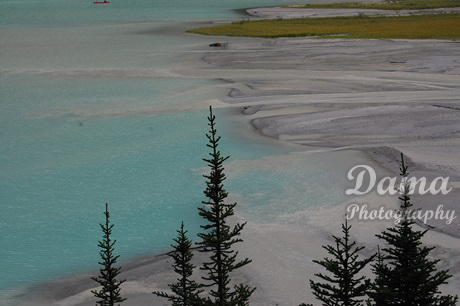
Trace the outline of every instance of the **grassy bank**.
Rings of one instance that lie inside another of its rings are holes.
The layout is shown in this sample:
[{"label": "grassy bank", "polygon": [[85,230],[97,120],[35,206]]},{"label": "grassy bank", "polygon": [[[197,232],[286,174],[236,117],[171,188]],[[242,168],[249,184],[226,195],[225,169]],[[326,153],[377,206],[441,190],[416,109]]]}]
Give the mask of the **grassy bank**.
[{"label": "grassy bank", "polygon": [[347,17],[325,18],[311,18],[251,21],[193,29],[188,32],[209,35],[263,37],[271,38],[280,37],[309,36],[322,36],[346,38],[389,38],[412,39],[460,39],[460,14],[444,14],[440,15],[425,15],[390,17]]},{"label": "grassy bank", "polygon": [[311,4],[291,6],[286,6],[284,7],[299,8],[351,8],[374,9],[394,10],[409,9],[426,9],[439,8],[460,7],[460,0],[397,0],[393,1],[387,1],[371,3],[362,3],[358,2],[342,3],[320,4]]}]

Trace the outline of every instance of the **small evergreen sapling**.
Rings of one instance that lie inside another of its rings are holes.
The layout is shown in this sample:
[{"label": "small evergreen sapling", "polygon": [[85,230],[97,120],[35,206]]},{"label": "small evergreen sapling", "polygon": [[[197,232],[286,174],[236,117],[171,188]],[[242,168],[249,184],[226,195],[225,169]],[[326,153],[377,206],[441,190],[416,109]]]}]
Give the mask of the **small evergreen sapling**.
[{"label": "small evergreen sapling", "polygon": [[197,306],[202,304],[199,295],[203,290],[199,290],[199,285],[194,281],[190,279],[193,273],[194,266],[191,262],[193,255],[191,248],[192,242],[186,235],[187,231],[184,230],[184,225],[182,221],[180,230],[177,231],[178,235],[174,240],[175,244],[171,246],[175,249],[168,254],[173,258],[174,262],[173,266],[174,270],[179,276],[177,283],[168,285],[173,293],[173,295],[163,292],[156,291],[152,293],[158,296],[166,298],[171,301],[173,306]]},{"label": "small evergreen sapling", "polygon": [[327,275],[320,273],[315,275],[325,281],[323,283],[310,280],[310,285],[316,298],[322,302],[324,306],[354,306],[363,304],[363,297],[365,297],[370,286],[370,281],[364,276],[357,276],[368,263],[372,261],[375,255],[367,259],[359,260],[359,252],[366,247],[360,246],[356,246],[356,241],[350,242],[350,233],[351,225],[348,224],[346,219],[342,227],[343,237],[341,238],[334,236],[335,246],[328,245],[323,247],[332,257],[320,261],[316,260],[313,261],[326,269],[331,275]]},{"label": "small evergreen sapling", "polygon": [[199,209],[199,215],[205,219],[207,223],[200,227],[205,231],[197,235],[203,240],[198,243],[201,252],[210,253],[209,261],[203,263],[202,270],[206,271],[207,275],[202,277],[207,283],[202,286],[211,288],[209,292],[210,297],[207,298],[206,305],[225,306],[231,306],[235,305],[242,306],[248,305],[249,298],[255,289],[243,284],[237,284],[232,289],[230,285],[231,279],[231,273],[251,262],[248,258],[241,260],[237,260],[238,252],[232,249],[234,244],[243,241],[239,237],[246,223],[240,224],[236,224],[232,229],[227,223],[228,218],[234,215],[234,209],[237,203],[227,204],[225,200],[229,194],[224,189],[223,182],[226,178],[224,173],[223,163],[229,157],[222,157],[218,148],[221,137],[217,135],[216,126],[215,128],[216,119],[212,112],[212,108],[210,106],[210,114],[208,118],[210,129],[209,134],[206,135],[209,142],[207,145],[211,150],[209,159],[203,159],[208,165],[210,169],[210,175],[203,175],[207,179],[205,193],[207,200],[202,202],[205,205]]},{"label": "small evergreen sapling", "polygon": [[127,299],[121,296],[121,290],[120,285],[126,281],[116,279],[120,272],[121,268],[114,266],[119,256],[114,256],[113,252],[116,241],[111,239],[111,235],[114,225],[110,223],[110,214],[108,210],[108,205],[106,204],[104,213],[105,217],[105,224],[100,224],[103,233],[103,237],[102,241],[99,241],[98,246],[101,249],[99,253],[101,257],[102,261],[98,263],[103,267],[100,270],[100,276],[92,279],[100,284],[103,287],[99,290],[93,290],[91,291],[98,300],[96,304],[104,306],[113,306],[117,303],[121,303]]},{"label": "small evergreen sapling", "polygon": [[407,181],[409,167],[405,164],[403,155],[401,154],[400,174],[403,180],[402,193],[400,197],[401,205],[399,210],[400,222],[394,227],[388,229],[376,236],[388,243],[388,247],[382,249],[378,262],[373,265],[373,271],[376,277],[373,286],[373,290],[368,294],[371,298],[370,304],[377,306],[402,305],[407,306],[455,306],[459,298],[449,295],[440,295],[439,286],[445,283],[451,277],[446,270],[436,272],[436,266],[439,260],[429,260],[429,253],[435,248],[422,245],[421,239],[428,230],[420,231],[412,229],[415,223],[413,205],[410,200],[410,185]]}]

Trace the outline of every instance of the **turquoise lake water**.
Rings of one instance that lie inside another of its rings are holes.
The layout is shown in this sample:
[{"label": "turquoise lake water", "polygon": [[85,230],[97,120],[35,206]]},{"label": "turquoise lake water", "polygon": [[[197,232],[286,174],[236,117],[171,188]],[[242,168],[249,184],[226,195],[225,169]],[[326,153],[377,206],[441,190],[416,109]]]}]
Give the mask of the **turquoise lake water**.
[{"label": "turquoise lake water", "polygon": [[[193,105],[224,96],[227,90],[220,88],[218,80],[173,77],[167,74],[169,67],[187,68],[187,63],[181,63],[181,54],[207,44],[210,39],[192,35],[169,35],[164,29],[175,28],[177,22],[240,17],[234,9],[290,2],[263,0],[252,1],[206,0],[180,1],[113,0],[110,5],[93,6],[90,1],[48,0],[0,0],[0,243],[0,290],[6,291],[97,267],[98,256],[97,241],[100,237],[99,222],[103,221],[104,204],[108,203],[115,225],[114,236],[118,241],[116,251],[126,259],[167,250],[182,219],[192,234],[197,233],[200,221],[195,209],[203,201],[202,191],[204,187],[202,157],[206,157],[207,110]],[[294,164],[278,171],[255,167],[238,168],[238,162],[257,160],[268,156],[288,153],[288,149],[268,143],[246,140],[234,119],[235,111],[217,110],[219,128],[224,137],[221,150],[232,157],[227,190],[239,197],[242,215],[257,222],[275,218],[277,214],[337,203],[344,199],[343,189],[329,190],[331,186],[341,185],[345,177],[327,173],[327,166],[333,171],[334,165],[315,163]],[[305,186],[299,194],[298,181]]]}]

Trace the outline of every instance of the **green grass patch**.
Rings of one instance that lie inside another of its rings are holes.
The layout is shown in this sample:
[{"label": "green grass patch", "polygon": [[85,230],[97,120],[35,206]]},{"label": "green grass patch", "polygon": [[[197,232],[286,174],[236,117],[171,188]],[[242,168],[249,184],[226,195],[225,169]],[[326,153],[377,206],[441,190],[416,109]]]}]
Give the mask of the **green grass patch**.
[{"label": "green grass patch", "polygon": [[394,0],[396,1],[372,2],[358,2],[342,3],[320,4],[311,4],[291,6],[284,6],[282,7],[299,8],[350,8],[373,9],[395,10],[408,9],[422,9],[445,8],[460,7],[460,0]]},{"label": "green grass patch", "polygon": [[412,39],[460,39],[460,14],[438,14],[436,15],[423,15],[388,17],[345,17],[323,18],[309,18],[250,21],[193,29],[187,32],[208,35],[231,36],[264,37],[270,38],[283,37],[306,36],[322,36],[346,38],[372,38],[376,39],[387,38]]}]

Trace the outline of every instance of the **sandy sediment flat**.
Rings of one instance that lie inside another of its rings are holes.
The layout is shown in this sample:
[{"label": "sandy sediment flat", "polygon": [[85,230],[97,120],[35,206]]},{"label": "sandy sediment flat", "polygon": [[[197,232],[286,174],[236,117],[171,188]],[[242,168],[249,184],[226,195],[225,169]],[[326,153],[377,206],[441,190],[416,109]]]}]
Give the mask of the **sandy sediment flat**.
[{"label": "sandy sediment flat", "polygon": [[[453,41],[389,40],[332,40],[301,38],[297,39],[275,39],[231,44],[225,52],[208,54],[204,60],[220,69],[214,73],[224,75],[235,85],[225,102],[243,106],[254,127],[262,134],[282,140],[308,146],[363,150],[382,165],[397,173],[398,168],[392,165],[391,160],[398,157],[397,152],[403,152],[414,163],[412,172],[432,179],[438,176],[449,177],[452,184],[458,187],[460,164],[459,116],[460,112],[460,43]],[[458,189],[454,188],[450,195],[444,196],[451,209],[458,207],[453,200],[458,194]],[[456,223],[441,229],[459,237],[458,218]],[[418,204],[427,202],[415,196]],[[436,227],[441,224],[429,224]]]},{"label": "sandy sediment flat", "polygon": [[288,8],[276,7],[267,7],[263,8],[248,9],[247,13],[253,16],[267,19],[280,18],[286,18],[325,17],[364,16],[404,16],[418,14],[424,14],[431,13],[429,14],[459,12],[460,8],[442,8],[418,10],[412,10],[408,9],[400,10],[365,9],[353,8],[341,9],[303,8],[298,8],[292,7]]},{"label": "sandy sediment flat", "polygon": [[[358,158],[371,164],[383,175],[397,175],[399,151],[406,154],[413,174],[434,178],[438,176],[450,176],[453,190],[449,195],[440,197],[414,196],[415,206],[430,208],[442,202],[446,209],[458,209],[460,130],[460,43],[451,41],[376,40],[334,40],[298,38],[290,39],[233,39],[225,49],[205,52],[201,68],[178,69],[173,72],[186,77],[206,77],[226,80],[229,94],[215,105],[242,109],[244,121],[251,122],[256,132],[285,144],[304,147],[305,151],[285,157],[275,157],[264,162],[280,165],[288,159],[306,159],[311,152],[319,151],[332,161]],[[249,282],[257,288],[250,305],[259,306],[273,305],[288,306],[315,302],[309,287],[309,279],[322,270],[311,261],[326,256],[321,246],[332,242],[331,234],[340,235],[340,225],[347,205],[356,200],[352,199],[335,207],[287,214],[279,222],[262,224],[248,223],[240,249],[241,255],[253,258],[253,263],[236,273],[236,280]],[[167,290],[166,284],[173,282],[176,277],[171,271],[169,258],[162,256],[143,259],[125,267],[121,277],[128,279],[122,289],[128,299],[123,305],[169,305],[166,301],[154,297],[151,292],[155,290]],[[90,291],[95,286],[87,274],[76,278],[37,287],[25,300],[23,305],[49,305],[71,306],[95,305]],[[443,289],[444,293],[457,294],[460,286],[460,244],[458,239],[459,223],[458,217],[453,224],[430,223],[438,231],[429,231],[424,239],[425,243],[437,246],[433,256],[441,259],[439,267],[449,269],[454,276]],[[364,255],[369,255],[376,251],[378,241],[374,235],[392,225],[391,221],[366,221],[352,220],[354,238],[367,247]],[[387,208],[395,208],[398,204],[395,196],[382,196],[372,193],[360,198],[360,202],[384,204]],[[203,258],[198,254],[197,265]]]}]

